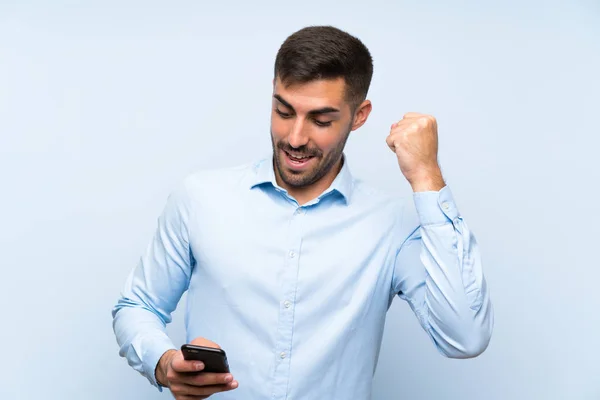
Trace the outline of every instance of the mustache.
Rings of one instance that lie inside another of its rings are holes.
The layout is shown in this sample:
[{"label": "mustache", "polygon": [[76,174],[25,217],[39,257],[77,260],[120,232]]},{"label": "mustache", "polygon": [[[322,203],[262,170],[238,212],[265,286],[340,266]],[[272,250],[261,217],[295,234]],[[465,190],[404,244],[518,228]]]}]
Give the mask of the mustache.
[{"label": "mustache", "polygon": [[302,156],[308,156],[317,157],[321,156],[321,152],[317,149],[311,149],[304,145],[300,147],[296,148],[292,147],[288,143],[278,142],[277,147],[285,152],[290,153],[298,154]]}]

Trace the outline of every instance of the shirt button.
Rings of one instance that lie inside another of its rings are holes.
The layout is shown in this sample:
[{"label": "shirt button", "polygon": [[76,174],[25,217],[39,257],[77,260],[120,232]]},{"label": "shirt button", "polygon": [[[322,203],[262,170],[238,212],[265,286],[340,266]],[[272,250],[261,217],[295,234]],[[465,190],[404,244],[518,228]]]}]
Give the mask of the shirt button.
[{"label": "shirt button", "polygon": [[296,211],[297,214],[300,215],[304,214],[305,212],[306,211],[302,208],[298,208]]},{"label": "shirt button", "polygon": [[280,354],[280,358],[283,359],[285,359],[286,355],[286,354],[285,352],[281,352]]},{"label": "shirt button", "polygon": [[295,257],[295,253],[293,250],[289,252],[289,256],[290,258],[294,258]]},{"label": "shirt button", "polygon": [[290,301],[287,301],[287,299],[284,303],[285,308],[289,308],[291,305]]},{"label": "shirt button", "polygon": [[442,206],[444,210],[448,210],[450,207],[448,203],[447,202],[443,202],[445,203],[442,203]]}]

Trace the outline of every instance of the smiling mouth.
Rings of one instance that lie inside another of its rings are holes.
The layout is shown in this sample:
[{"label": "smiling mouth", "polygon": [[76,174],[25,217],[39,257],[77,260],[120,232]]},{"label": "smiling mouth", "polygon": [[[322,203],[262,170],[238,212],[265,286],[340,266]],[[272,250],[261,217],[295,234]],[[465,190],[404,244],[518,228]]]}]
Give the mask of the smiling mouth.
[{"label": "smiling mouth", "polygon": [[313,158],[313,156],[301,155],[294,155],[286,151],[284,151],[289,158],[293,161],[298,162],[303,162]]},{"label": "smiling mouth", "polygon": [[292,167],[303,167],[309,163],[314,157],[315,156],[303,155],[295,154],[295,155],[283,150],[284,154],[286,155],[287,163]]}]

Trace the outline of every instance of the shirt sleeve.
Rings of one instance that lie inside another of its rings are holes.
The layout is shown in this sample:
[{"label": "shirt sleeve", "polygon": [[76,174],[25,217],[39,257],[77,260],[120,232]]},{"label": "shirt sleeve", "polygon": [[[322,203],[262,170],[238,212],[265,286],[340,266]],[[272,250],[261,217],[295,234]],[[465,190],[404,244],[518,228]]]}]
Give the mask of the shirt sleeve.
[{"label": "shirt sleeve", "polygon": [[119,354],[127,359],[128,364],[144,376],[162,392],[162,387],[156,382],[155,369],[160,358],[168,349],[176,349],[166,332],[166,325],[172,321],[171,314],[175,309],[182,295],[188,288],[194,262],[189,243],[189,233],[188,224],[190,208],[184,185],[183,184],[169,195],[166,205],[158,219],[157,227],[153,237],[137,265],[130,273],[119,298],[112,311],[114,332],[120,349]]},{"label": "shirt sleeve", "polygon": [[401,243],[395,259],[392,295],[397,295],[408,302],[423,328],[429,335],[441,353],[449,358],[466,358],[475,357],[483,352],[488,346],[493,328],[493,311],[489,292],[483,272],[480,251],[474,235],[459,212],[457,208],[450,189],[446,186],[439,191],[417,192],[413,194],[416,211],[407,207],[402,213],[398,223],[399,235]]}]

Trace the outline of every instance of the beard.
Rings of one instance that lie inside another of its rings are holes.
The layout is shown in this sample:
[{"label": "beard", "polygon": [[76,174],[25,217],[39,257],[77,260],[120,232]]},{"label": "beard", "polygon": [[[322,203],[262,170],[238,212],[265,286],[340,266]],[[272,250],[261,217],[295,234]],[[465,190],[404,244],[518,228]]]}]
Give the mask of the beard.
[{"label": "beard", "polygon": [[[274,165],[283,182],[288,186],[294,188],[300,188],[309,186],[317,182],[333,169],[342,156],[345,145],[350,133],[350,128],[343,139],[339,142],[334,149],[329,152],[324,154],[322,150],[316,147],[302,146],[298,148],[294,148],[286,142],[280,141],[276,141],[271,130],[271,135],[274,158]],[[310,169],[305,171],[294,171],[286,167],[283,159],[282,151],[289,152],[303,156],[311,156],[317,164]]]}]

